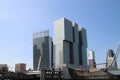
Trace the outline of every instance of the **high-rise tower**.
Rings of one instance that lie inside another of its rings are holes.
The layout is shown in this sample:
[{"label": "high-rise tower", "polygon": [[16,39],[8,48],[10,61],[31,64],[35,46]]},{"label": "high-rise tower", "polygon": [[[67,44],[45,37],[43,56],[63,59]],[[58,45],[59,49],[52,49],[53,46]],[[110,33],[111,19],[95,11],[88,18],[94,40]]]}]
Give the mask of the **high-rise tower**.
[{"label": "high-rise tower", "polygon": [[41,31],[43,32],[39,32],[33,33],[33,66],[34,70],[43,69],[47,69],[51,68],[52,61],[51,57],[52,58],[51,54],[52,56],[52,39],[49,35],[49,31]]},{"label": "high-rise tower", "polygon": [[[86,29],[82,27],[80,27],[78,31],[79,33],[79,58],[80,56],[79,61],[80,63],[78,64],[86,66],[87,64],[87,38]],[[81,56],[82,56],[82,57],[81,58]]]},{"label": "high-rise tower", "polygon": [[90,56],[88,56],[89,62],[89,68],[96,68],[95,55],[94,51],[92,50],[90,50],[88,55]]},{"label": "high-rise tower", "polygon": [[60,19],[54,22],[54,40],[55,52],[54,50],[55,54],[55,67],[57,68],[64,65],[64,66],[71,67],[80,67],[80,65],[82,65],[86,66],[87,64],[87,55],[86,50],[87,46],[86,31],[84,28],[79,28],[78,30],[78,26],[77,24],[72,22],[67,19],[63,18]]}]

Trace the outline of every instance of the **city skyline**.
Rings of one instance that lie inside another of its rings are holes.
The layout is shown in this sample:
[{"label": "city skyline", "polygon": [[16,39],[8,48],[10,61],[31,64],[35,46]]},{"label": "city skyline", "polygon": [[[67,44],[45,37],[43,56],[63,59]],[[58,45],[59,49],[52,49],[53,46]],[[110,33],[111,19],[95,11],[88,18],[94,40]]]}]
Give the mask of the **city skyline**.
[{"label": "city skyline", "polygon": [[[119,35],[120,33],[120,7],[120,1],[118,0],[115,1],[111,0],[100,0],[98,1],[94,0],[88,1],[90,0],[69,1],[69,3],[68,4],[68,0],[64,1],[64,0],[57,1],[55,0],[51,1],[45,0],[44,1],[38,0],[16,0],[0,0],[0,38],[1,36],[0,43],[0,63],[3,64],[7,64],[13,67],[17,63],[26,63],[28,68],[32,68],[32,52],[32,36],[33,32],[37,32],[45,30],[50,30],[50,36],[54,37],[53,36],[53,22],[58,19],[62,17],[65,17],[70,20],[74,22],[77,22],[79,25],[84,27],[87,31],[87,37],[88,45],[87,54],[91,48],[94,52],[95,50],[96,63],[101,63],[106,61],[106,53],[108,49],[113,49],[115,53],[118,43],[120,39]],[[120,61],[118,65],[119,67],[120,65]],[[118,62],[120,60],[120,56],[119,58]]]}]

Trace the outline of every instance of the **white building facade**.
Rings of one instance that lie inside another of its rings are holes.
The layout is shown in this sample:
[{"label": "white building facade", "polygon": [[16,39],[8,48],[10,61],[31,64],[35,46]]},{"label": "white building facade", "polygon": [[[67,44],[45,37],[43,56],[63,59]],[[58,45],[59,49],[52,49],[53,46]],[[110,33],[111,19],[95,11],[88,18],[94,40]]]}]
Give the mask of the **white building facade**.
[{"label": "white building facade", "polygon": [[88,58],[89,64],[89,68],[96,68],[95,56],[95,52],[92,50],[90,50],[88,54],[89,55]]}]

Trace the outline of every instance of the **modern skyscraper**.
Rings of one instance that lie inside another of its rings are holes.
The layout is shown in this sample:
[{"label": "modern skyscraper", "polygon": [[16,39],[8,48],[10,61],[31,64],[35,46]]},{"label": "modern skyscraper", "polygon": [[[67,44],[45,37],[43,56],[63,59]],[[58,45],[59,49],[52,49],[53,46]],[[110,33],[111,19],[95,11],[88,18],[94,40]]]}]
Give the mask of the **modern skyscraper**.
[{"label": "modern skyscraper", "polygon": [[92,50],[90,50],[88,55],[90,56],[88,56],[89,62],[89,68],[96,68],[95,55],[94,51]]},{"label": "modern skyscraper", "polygon": [[34,70],[45,69],[50,69],[52,64],[52,58],[51,60],[52,56],[51,57],[52,53],[52,39],[49,35],[49,31],[44,31],[40,32],[37,32],[33,34],[33,66]]},{"label": "modern skyscraper", "polygon": [[107,53],[106,66],[108,68],[117,68],[117,64],[116,60],[113,64],[114,65],[111,65],[114,59],[115,55],[113,51],[114,50],[109,49]]},{"label": "modern skyscraper", "polygon": [[86,34],[86,30],[83,28],[79,28],[78,30],[78,26],[77,24],[70,21],[67,19],[64,18],[60,19],[54,22],[54,40],[55,52],[54,50],[55,54],[55,66],[56,68],[64,66],[71,67],[80,67],[80,65],[82,65],[86,66],[87,64],[87,55],[86,51],[87,45]]},{"label": "modern skyscraper", "polygon": [[86,29],[82,27],[80,27],[78,31],[79,31],[79,53],[80,55],[78,56],[83,56],[79,58],[80,63],[78,64],[86,66],[87,64],[87,38]]}]

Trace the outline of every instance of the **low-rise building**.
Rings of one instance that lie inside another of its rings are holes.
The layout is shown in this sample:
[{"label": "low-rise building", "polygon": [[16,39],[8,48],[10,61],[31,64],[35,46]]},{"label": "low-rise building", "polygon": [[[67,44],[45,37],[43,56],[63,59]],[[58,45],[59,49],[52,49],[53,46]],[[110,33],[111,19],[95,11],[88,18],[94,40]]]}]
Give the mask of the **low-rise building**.
[{"label": "low-rise building", "polygon": [[8,68],[7,64],[0,64],[0,73],[4,73],[8,72]]},{"label": "low-rise building", "polygon": [[15,72],[18,73],[24,73],[26,70],[26,64],[24,63],[19,63],[15,65]]}]

